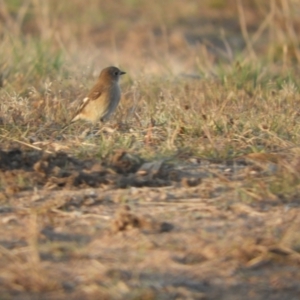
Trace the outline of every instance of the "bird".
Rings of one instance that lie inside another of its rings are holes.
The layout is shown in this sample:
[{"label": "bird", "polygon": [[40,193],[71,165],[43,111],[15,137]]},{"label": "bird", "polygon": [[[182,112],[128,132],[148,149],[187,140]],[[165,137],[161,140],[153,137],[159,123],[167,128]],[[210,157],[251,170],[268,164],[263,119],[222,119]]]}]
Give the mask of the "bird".
[{"label": "bird", "polygon": [[100,74],[96,83],[85,98],[83,100],[69,124],[68,124],[61,129],[64,129],[73,123],[79,120],[83,120],[88,121],[94,124],[98,121],[104,122],[108,120],[117,107],[120,101],[121,95],[121,90],[119,84],[120,76],[126,74],[126,72],[122,71],[118,68],[114,66],[110,66],[103,69]]}]

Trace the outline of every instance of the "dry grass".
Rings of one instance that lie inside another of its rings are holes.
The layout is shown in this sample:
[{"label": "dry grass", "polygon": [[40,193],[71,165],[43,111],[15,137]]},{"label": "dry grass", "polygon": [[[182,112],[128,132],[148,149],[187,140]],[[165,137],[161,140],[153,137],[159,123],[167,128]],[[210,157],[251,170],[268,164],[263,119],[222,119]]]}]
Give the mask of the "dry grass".
[{"label": "dry grass", "polygon": [[[0,244],[0,299],[236,299],[243,295],[243,299],[297,299],[299,274],[297,267],[299,263],[299,217],[300,131],[299,112],[300,4],[293,0],[263,1],[182,1],[98,1],[94,0],[65,2],[40,0],[0,1],[0,105],[1,175],[0,180],[2,225]],[[128,73],[122,80],[123,97],[119,109],[97,135],[82,135],[89,125],[85,123],[76,123],[61,133],[60,128],[67,122],[103,67],[117,64]],[[124,203],[129,204],[133,211],[114,213]],[[60,150],[69,154],[69,159],[59,155]],[[5,152],[17,147],[24,152]]]}]

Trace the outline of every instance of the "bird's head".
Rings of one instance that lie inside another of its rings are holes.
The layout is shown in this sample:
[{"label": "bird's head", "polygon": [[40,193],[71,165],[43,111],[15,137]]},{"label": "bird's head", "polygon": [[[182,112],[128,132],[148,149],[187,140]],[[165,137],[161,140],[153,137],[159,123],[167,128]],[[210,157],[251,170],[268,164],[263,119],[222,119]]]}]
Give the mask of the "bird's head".
[{"label": "bird's head", "polygon": [[113,66],[111,66],[102,70],[99,76],[99,79],[104,79],[118,81],[120,76],[124,74],[126,74],[127,73],[122,71],[118,68]]}]

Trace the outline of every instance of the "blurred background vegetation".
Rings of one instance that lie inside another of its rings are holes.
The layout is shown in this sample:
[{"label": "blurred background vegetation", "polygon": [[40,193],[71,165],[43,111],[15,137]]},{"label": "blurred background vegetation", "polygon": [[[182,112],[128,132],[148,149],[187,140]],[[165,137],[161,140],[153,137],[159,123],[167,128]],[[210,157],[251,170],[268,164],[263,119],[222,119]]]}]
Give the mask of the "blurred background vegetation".
[{"label": "blurred background vegetation", "polygon": [[[201,71],[214,71],[214,66],[218,63],[247,62],[252,61],[275,62],[287,67],[299,62],[300,1],[294,0],[182,0],[151,1],[121,0],[116,1],[88,0],[61,1],[57,0],[0,0],[0,36],[1,40],[0,53],[1,78],[13,80],[9,75],[21,72],[39,76],[54,76],[64,63],[69,62],[68,71],[74,71],[73,63],[80,68],[91,66],[99,69],[108,64],[118,64],[130,69],[131,73],[138,72],[170,72],[175,73]],[[26,79],[38,79],[28,75]]]}]

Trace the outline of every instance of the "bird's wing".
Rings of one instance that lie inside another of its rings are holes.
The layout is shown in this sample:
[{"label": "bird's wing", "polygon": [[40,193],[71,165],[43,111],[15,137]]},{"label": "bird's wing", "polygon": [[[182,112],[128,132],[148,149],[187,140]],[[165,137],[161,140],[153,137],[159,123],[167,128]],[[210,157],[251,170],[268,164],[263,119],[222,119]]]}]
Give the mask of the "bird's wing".
[{"label": "bird's wing", "polygon": [[91,100],[96,100],[102,93],[104,89],[104,88],[103,84],[99,84],[99,83],[97,84],[92,88],[87,97],[88,98]]},{"label": "bird's wing", "polygon": [[90,102],[90,98],[89,97],[85,97],[82,101],[80,105],[77,109],[75,115],[75,116],[81,112],[84,108],[85,106],[86,108],[86,105]]},{"label": "bird's wing", "polygon": [[73,120],[70,122],[76,121],[76,116],[82,112],[82,111],[87,105],[90,101],[93,101],[99,98],[103,91],[103,90],[100,85],[95,85],[89,93],[88,96],[83,99],[80,105],[76,111],[76,112],[71,120]]}]

